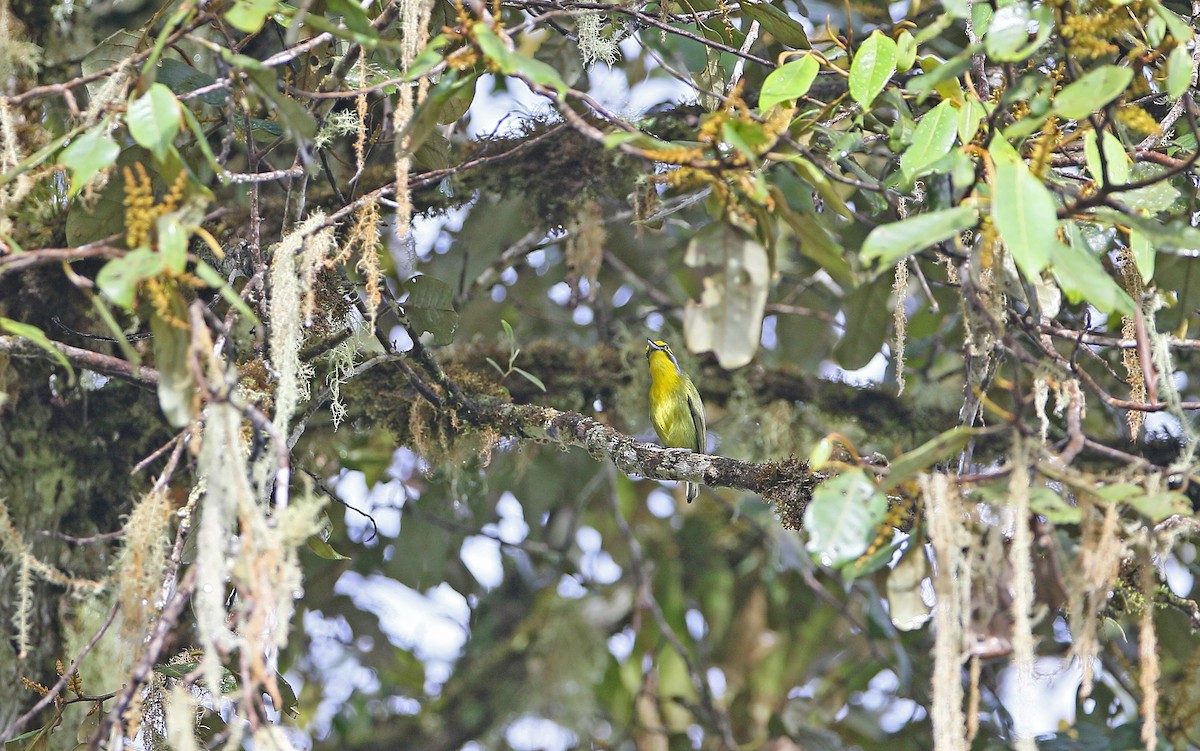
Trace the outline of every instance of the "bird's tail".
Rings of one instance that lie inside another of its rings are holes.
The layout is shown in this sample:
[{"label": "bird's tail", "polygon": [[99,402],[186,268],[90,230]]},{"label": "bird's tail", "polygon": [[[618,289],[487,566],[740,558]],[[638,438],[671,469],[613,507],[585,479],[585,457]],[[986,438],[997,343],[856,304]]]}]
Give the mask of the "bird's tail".
[{"label": "bird's tail", "polygon": [[686,483],[686,498],[688,503],[691,503],[694,499],[698,497],[700,490],[700,486],[697,484],[688,482],[690,483]]}]

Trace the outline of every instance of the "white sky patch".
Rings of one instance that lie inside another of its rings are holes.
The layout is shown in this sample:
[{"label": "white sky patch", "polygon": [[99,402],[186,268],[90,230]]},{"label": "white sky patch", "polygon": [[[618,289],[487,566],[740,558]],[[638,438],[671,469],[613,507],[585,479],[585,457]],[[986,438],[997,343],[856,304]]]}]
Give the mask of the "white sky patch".
[{"label": "white sky patch", "polygon": [[[1073,725],[1075,720],[1075,697],[1082,678],[1082,666],[1077,660],[1064,665],[1063,659],[1056,657],[1042,657],[1035,660],[1032,685],[1019,687],[1015,669],[1011,666],[1004,669],[999,681],[999,698],[1012,714],[1016,734],[1020,736],[1034,736],[1058,731],[1062,724]],[[1019,704],[1017,693],[1020,689],[1030,694],[1023,704],[1029,711],[1018,713],[1012,712]]]},{"label": "white sky patch", "polygon": [[422,594],[394,580],[378,575],[366,576],[347,570],[339,579],[334,589],[335,593],[349,596],[358,608],[376,615],[380,622],[380,628],[394,644],[413,651],[416,656],[424,661],[452,662],[459,657],[468,636],[469,607],[464,597],[443,583]]},{"label": "white sky patch", "polygon": [[505,733],[505,740],[516,751],[564,751],[577,745],[579,739],[573,732],[554,722],[545,718],[528,715],[520,718],[509,724]]},{"label": "white sky patch", "polygon": [[491,537],[480,535],[464,538],[460,551],[460,557],[474,578],[485,588],[491,589],[502,583],[503,575],[500,547],[500,543]]}]

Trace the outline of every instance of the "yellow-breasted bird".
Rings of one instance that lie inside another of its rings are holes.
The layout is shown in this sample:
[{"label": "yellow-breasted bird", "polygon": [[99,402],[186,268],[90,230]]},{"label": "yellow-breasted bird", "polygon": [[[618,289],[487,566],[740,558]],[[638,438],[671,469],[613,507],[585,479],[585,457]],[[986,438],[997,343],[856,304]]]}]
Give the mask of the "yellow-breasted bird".
[{"label": "yellow-breasted bird", "polygon": [[[652,379],[649,395],[651,421],[664,447],[686,449],[703,454],[706,447],[706,427],[703,403],[698,391],[686,373],[682,371],[675,356],[665,341],[647,339],[646,355]],[[699,485],[687,482],[686,497],[689,503],[699,495]]]}]

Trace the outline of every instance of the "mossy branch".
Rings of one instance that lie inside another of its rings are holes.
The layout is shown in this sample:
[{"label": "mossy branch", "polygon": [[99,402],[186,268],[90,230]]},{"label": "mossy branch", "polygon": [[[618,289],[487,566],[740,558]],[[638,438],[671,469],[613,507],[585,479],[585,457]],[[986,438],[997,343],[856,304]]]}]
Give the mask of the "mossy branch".
[{"label": "mossy branch", "polygon": [[782,515],[801,517],[816,484],[823,478],[811,470],[806,461],[791,458],[778,462],[750,463],[724,457],[662,447],[642,442],[582,414],[533,405],[522,405],[498,402],[480,402],[475,418],[481,427],[496,430],[506,435],[569,447],[585,448],[594,458],[611,460],[617,468],[626,473],[651,479],[695,482],[717,487],[732,487],[758,493],[767,501],[775,504]]}]

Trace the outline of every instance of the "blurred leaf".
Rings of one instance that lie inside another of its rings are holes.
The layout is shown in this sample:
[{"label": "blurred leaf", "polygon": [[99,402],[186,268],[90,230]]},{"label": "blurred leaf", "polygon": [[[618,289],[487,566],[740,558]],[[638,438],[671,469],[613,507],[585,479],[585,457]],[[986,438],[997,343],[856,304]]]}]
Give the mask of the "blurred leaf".
[{"label": "blurred leaf", "polygon": [[902,73],[908,72],[914,66],[918,46],[914,37],[907,29],[903,29],[896,39],[897,45],[897,70]]},{"label": "blurred leaf", "polygon": [[[165,58],[161,62],[157,72],[156,81],[168,87],[176,96],[190,93],[195,90],[209,86],[217,82],[214,77],[183,62],[172,58]],[[219,89],[204,94],[198,97],[205,104],[220,107],[226,104],[228,93]]]},{"label": "blurred leaf", "polygon": [[762,28],[771,34],[782,44],[793,49],[810,49],[811,45],[803,25],[783,11],[762,0],[738,0],[740,7],[745,15],[759,22]]},{"label": "blurred leaf", "polygon": [[486,22],[478,22],[471,28],[482,53],[496,62],[503,74],[510,75],[519,75],[535,83],[552,88],[561,96],[568,87],[553,67],[540,61],[509,50]]},{"label": "blurred leaf", "polygon": [[900,167],[906,181],[911,181],[922,175],[936,162],[944,157],[950,150],[954,143],[957,132],[958,115],[950,100],[944,100],[920,118],[912,137],[912,143],[901,156]]},{"label": "blurred leaf", "polygon": [[75,374],[71,365],[64,355],[59,351],[41,329],[33,325],[17,321],[4,317],[0,317],[0,328],[14,335],[28,340],[51,355],[54,360],[67,370],[69,378],[69,385],[75,385]]},{"label": "blurred leaf", "polygon": [[988,115],[990,104],[985,104],[972,95],[965,97],[963,105],[958,111],[957,126],[959,141],[964,144],[969,144],[978,130],[980,125]]},{"label": "blurred leaf", "polygon": [[1123,501],[1135,510],[1156,524],[1171,516],[1178,515],[1190,516],[1192,512],[1190,501],[1184,493],[1176,491],[1145,494],[1141,493],[1128,498]]},{"label": "blurred leaf", "polygon": [[226,21],[239,30],[247,34],[253,34],[259,31],[265,23],[267,17],[274,9],[276,5],[275,0],[236,0],[235,4],[224,13]]},{"label": "blurred leaf", "polygon": [[259,323],[258,318],[246,302],[226,281],[216,270],[203,261],[199,261],[196,265],[194,271],[203,281],[211,287],[218,290],[223,298],[242,313],[246,320],[255,324]]},{"label": "blurred leaf", "polygon": [[161,254],[146,248],[139,248],[110,261],[101,269],[96,278],[97,287],[110,300],[128,311],[133,309],[138,285],[143,281],[159,275],[165,270],[165,259]]},{"label": "blurred leaf", "polygon": [[156,82],[139,98],[130,102],[126,114],[126,121],[130,134],[136,142],[151,151],[159,162],[164,161],[175,135],[179,132],[181,121],[180,105],[169,88],[162,84]]},{"label": "blurred leaf", "polygon": [[1144,233],[1136,229],[1130,229],[1129,248],[1133,256],[1138,271],[1142,278],[1143,282],[1148,282],[1154,277],[1156,256],[1154,248]]},{"label": "blurred leaf", "polygon": [[1033,512],[1044,517],[1052,523],[1071,525],[1078,524],[1082,518],[1080,509],[1066,500],[1061,494],[1048,487],[1043,486],[1032,488],[1030,498],[1030,507]]},{"label": "blurred leaf", "polygon": [[74,197],[95,174],[112,166],[120,153],[120,148],[107,133],[107,119],[76,138],[59,154],[59,162],[71,172],[71,187],[68,195]]},{"label": "blurred leaf", "polygon": [[315,554],[319,557],[328,560],[350,560],[352,557],[341,554],[337,551],[325,540],[318,535],[310,535],[307,539],[307,547]]},{"label": "blurred leaf", "polygon": [[874,483],[863,471],[854,468],[820,484],[813,493],[812,499],[804,513],[804,528],[808,535],[807,551],[822,565],[833,568],[840,568],[863,555],[874,538],[887,510],[887,500]]},{"label": "blurred leaf", "polygon": [[[1035,51],[1048,37],[1053,27],[1053,17],[1046,7],[1040,5],[1037,11],[1032,13],[1029,4],[1026,0],[1010,0],[1000,5],[990,19],[984,39],[985,49],[989,57],[1000,62],[1015,62],[1025,59]],[[1030,43],[1028,39],[1028,28],[1033,20],[1037,20],[1039,29],[1037,37]]]},{"label": "blurred leaf", "polygon": [[163,255],[164,263],[167,270],[174,274],[179,274],[183,272],[186,266],[189,241],[189,234],[183,226],[177,213],[173,212],[166,215],[158,217],[156,221],[156,236],[159,250]]},{"label": "blurred leaf", "polygon": [[189,360],[191,329],[177,324],[187,320],[187,308],[177,289],[169,289],[167,304],[167,313],[173,320],[168,320],[158,313],[151,315],[150,320],[155,356],[155,366],[159,373],[157,389],[160,406],[169,423],[177,430],[186,426],[192,421],[194,408],[199,407]]},{"label": "blurred leaf", "polygon": [[1130,160],[1120,140],[1110,132],[1105,131],[1101,140],[1103,151],[1103,163],[1101,159],[1101,152],[1098,146],[1095,131],[1089,129],[1084,136],[1085,156],[1087,167],[1093,178],[1101,185],[1106,184],[1103,168],[1107,168],[1108,185],[1121,185],[1128,182],[1130,171]]},{"label": "blurred leaf", "polygon": [[875,227],[867,237],[860,251],[860,257],[863,263],[878,268],[889,268],[911,255],[950,239],[979,222],[978,210],[968,205],[961,205],[953,208],[937,210],[913,216],[901,221]]},{"label": "blurred leaf", "polygon": [[1057,233],[1058,218],[1053,197],[1041,180],[1031,174],[1021,158],[1003,138],[993,138],[991,150],[995,164],[995,183],[992,187],[992,218],[1017,266],[1028,279],[1035,279],[1049,263],[1054,250],[1061,245]]},{"label": "blurred leaf", "polygon": [[445,282],[427,275],[412,277],[403,287],[409,292],[408,298],[400,305],[416,333],[432,333],[435,344],[446,345],[453,341],[458,322],[458,315],[453,306],[453,291]]},{"label": "blurred leaf", "polygon": [[1194,73],[1194,66],[1192,57],[1184,44],[1177,44],[1170,55],[1168,62],[1167,93],[1172,99],[1176,99],[1183,95],[1191,85]]},{"label": "blurred leaf", "polygon": [[722,367],[730,369],[750,363],[760,341],[762,320],[770,278],[770,264],[766,248],[757,240],[726,223],[711,225],[694,236],[689,243],[684,264],[694,268],[712,265],[718,267],[718,272],[704,276],[700,302],[689,301],[684,312],[684,328],[688,349],[693,352],[714,352]]},{"label": "blurred leaf", "polygon": [[1111,102],[1123,93],[1132,81],[1134,73],[1131,68],[1108,65],[1103,65],[1086,73],[1076,81],[1065,87],[1054,97],[1053,110],[1056,114],[1066,119],[1076,120],[1084,118]]},{"label": "blurred leaf", "polygon": [[1181,46],[1193,38],[1194,32],[1191,25],[1177,14],[1163,6],[1159,0],[1148,0],[1148,5],[1165,23],[1171,34]]},{"label": "blurred leaf", "polygon": [[[114,67],[137,53],[142,41],[141,35],[123,29],[114,33],[102,41],[83,58],[80,65],[81,73],[85,75],[95,74]],[[87,83],[86,87],[89,97],[95,97],[109,82],[108,76]]]},{"label": "blurred leaf", "polygon": [[941,461],[947,460],[967,446],[972,439],[986,433],[986,429],[958,426],[941,433],[920,446],[897,457],[889,463],[886,479],[881,488],[885,491],[890,491]]},{"label": "blurred leaf", "polygon": [[882,91],[896,70],[897,52],[896,43],[877,29],[862,45],[855,55],[850,68],[849,87],[851,95],[865,110],[873,101]]},{"label": "blurred leaf", "polygon": [[1065,295],[1073,303],[1085,302],[1104,312],[1132,316],[1134,312],[1134,302],[1123,288],[1117,284],[1103,267],[1098,256],[1073,237],[1069,245],[1057,243],[1051,255],[1053,273]]},{"label": "blurred leaf", "polygon": [[834,355],[838,363],[847,370],[855,370],[868,364],[880,351],[888,333],[892,318],[888,305],[891,293],[891,279],[881,278],[855,288],[843,297],[842,310],[845,316],[845,328],[841,339],[835,347]]},{"label": "blurred leaf", "polygon": [[759,109],[764,112],[773,106],[782,102],[794,101],[808,92],[819,71],[819,63],[813,55],[804,55],[800,58],[789,62],[770,72],[764,81],[759,97]]}]

